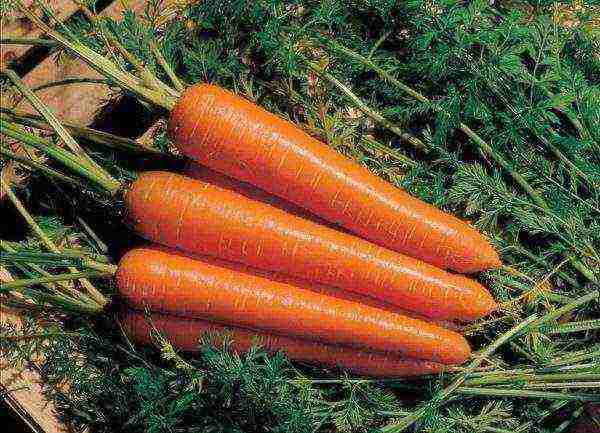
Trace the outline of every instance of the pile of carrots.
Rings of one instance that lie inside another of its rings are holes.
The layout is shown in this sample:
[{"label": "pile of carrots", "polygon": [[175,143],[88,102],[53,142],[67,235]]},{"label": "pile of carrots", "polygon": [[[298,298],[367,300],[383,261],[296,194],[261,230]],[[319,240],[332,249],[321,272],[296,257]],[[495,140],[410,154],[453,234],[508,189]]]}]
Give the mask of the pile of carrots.
[{"label": "pile of carrots", "polygon": [[124,315],[124,326],[135,341],[149,342],[149,325],[140,311],[150,309],[154,326],[182,350],[196,350],[201,333],[228,331],[234,350],[246,351],[257,337],[268,351],[283,351],[294,360],[316,362],[374,376],[408,376],[439,372],[444,365],[464,363],[471,354],[467,341],[453,329],[455,322],[470,322],[495,310],[496,302],[480,283],[463,275],[501,266],[498,255],[484,237],[466,223],[427,204],[390,185],[286,121],[219,87],[203,84],[185,90],[169,119],[169,135],[180,151],[194,161],[185,173],[144,172],[125,190],[126,223],[153,244],[129,251],[118,265],[117,282],[120,293],[131,309]]}]

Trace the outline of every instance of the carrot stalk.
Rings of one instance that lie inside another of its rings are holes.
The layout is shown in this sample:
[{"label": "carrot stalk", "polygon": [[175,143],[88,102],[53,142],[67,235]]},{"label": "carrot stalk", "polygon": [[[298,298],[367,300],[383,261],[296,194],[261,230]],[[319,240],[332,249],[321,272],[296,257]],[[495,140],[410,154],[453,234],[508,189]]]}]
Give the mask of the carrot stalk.
[{"label": "carrot stalk", "polygon": [[405,357],[450,364],[462,363],[470,357],[470,347],[461,335],[429,323],[357,303],[319,294],[287,284],[277,282],[224,268],[182,255],[145,247],[129,251],[120,261],[116,277],[120,295],[135,309],[148,309],[179,316],[197,318],[224,324],[248,328],[259,329],[277,334],[329,344],[335,344],[380,352],[388,352]]},{"label": "carrot stalk", "polygon": [[169,134],[182,153],[219,172],[251,184],[304,208],[377,244],[412,256],[438,267],[468,273],[501,266],[501,262],[496,252],[484,237],[468,224],[425,203],[396,188],[307,134],[291,123],[228,91],[212,85],[203,84],[188,88],[181,96],[171,113],[169,124]]},{"label": "carrot stalk", "polygon": [[482,285],[461,275],[454,275],[410,257],[405,256],[370,243],[364,240],[289,214],[281,210],[209,184],[174,174],[159,172],[149,172],[140,175],[125,195],[128,224],[148,240],[195,254],[208,255],[262,269],[286,274],[368,296],[432,318],[469,321],[485,315],[495,308],[496,304]]},{"label": "carrot stalk", "polygon": [[[229,338],[231,350],[238,352],[248,352],[256,343],[269,353],[280,351],[291,359],[298,361],[322,364],[329,367],[346,369],[359,374],[378,377],[407,377],[438,373],[443,370],[443,365],[431,362],[403,358],[338,346],[329,345],[252,330],[226,326],[201,320],[151,313],[151,324],[175,347],[186,352],[198,352],[200,338],[206,334],[217,334],[214,343],[221,345],[225,336]],[[122,323],[127,334],[135,343],[148,345],[152,344],[151,327],[142,312],[130,310],[122,314]]]}]

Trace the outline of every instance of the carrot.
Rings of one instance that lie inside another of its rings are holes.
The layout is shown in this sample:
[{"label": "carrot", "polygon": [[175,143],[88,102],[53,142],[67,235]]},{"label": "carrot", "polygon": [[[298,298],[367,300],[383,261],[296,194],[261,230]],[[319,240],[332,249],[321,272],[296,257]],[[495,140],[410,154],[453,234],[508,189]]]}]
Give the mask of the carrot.
[{"label": "carrot", "polygon": [[187,89],[172,110],[169,121],[169,135],[182,153],[217,171],[251,184],[298,205],[375,243],[396,251],[407,254],[439,267],[465,273],[469,273],[501,266],[500,259],[488,241],[468,224],[425,203],[386,182],[307,134],[291,123],[272,114],[244,99],[216,86],[201,84]]},{"label": "carrot", "polygon": [[120,295],[135,309],[149,308],[155,311],[186,317],[198,318],[223,324],[258,329],[282,335],[375,351],[394,353],[401,356],[449,364],[462,363],[471,355],[469,345],[462,336],[452,331],[415,319],[353,302],[319,294],[300,288],[220,267],[184,256],[146,247],[129,251],[120,261],[116,277]]},{"label": "carrot", "polygon": [[356,237],[314,223],[223,189],[179,175],[159,172],[149,172],[140,175],[125,195],[128,224],[143,236],[154,242],[197,254],[209,255],[267,270],[279,272],[376,298],[408,310],[433,318],[467,321],[483,316],[496,307],[493,299],[482,285],[461,275],[454,275],[417,260],[383,248]]},{"label": "carrot", "polygon": [[417,319],[430,322],[438,326],[456,331],[460,331],[460,326],[451,321],[435,320],[401,308],[375,298],[312,282],[296,277],[276,272],[263,270],[239,263],[231,262],[221,259],[204,255],[192,254],[162,246],[158,244],[152,244],[147,247],[157,249],[172,254],[180,255],[192,258],[216,266],[278,282],[290,285],[321,294],[337,298],[359,303]]},{"label": "carrot", "polygon": [[[298,361],[322,364],[329,367],[346,369],[359,374],[378,377],[409,377],[437,373],[443,370],[443,365],[431,362],[403,358],[338,346],[329,345],[293,338],[275,335],[259,331],[230,327],[197,319],[184,318],[156,313],[151,314],[151,323],[175,347],[186,352],[199,352],[199,340],[205,333],[216,334],[216,344],[222,344],[225,334],[231,342],[230,349],[237,352],[246,352],[257,343],[266,351],[272,353],[279,351],[283,352],[291,359]],[[151,328],[142,312],[130,310],[122,314],[122,323],[127,334],[135,343],[148,345],[152,344]]]},{"label": "carrot", "polygon": [[194,162],[190,162],[185,169],[184,174],[194,179],[209,183],[244,196],[250,199],[271,205],[296,216],[310,220],[339,230],[341,228],[330,222],[325,220],[301,207],[295,204],[268,193],[248,183],[237,180]]}]

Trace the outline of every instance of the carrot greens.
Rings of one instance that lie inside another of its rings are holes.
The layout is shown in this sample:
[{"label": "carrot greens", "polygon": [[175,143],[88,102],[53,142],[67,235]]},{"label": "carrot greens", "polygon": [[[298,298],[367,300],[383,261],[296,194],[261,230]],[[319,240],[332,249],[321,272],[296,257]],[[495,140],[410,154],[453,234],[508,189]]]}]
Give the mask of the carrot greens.
[{"label": "carrot greens", "polygon": [[[52,252],[30,224],[27,238],[2,243],[2,280],[16,287],[36,278],[37,283],[2,298],[31,311],[23,327],[2,326],[2,349],[10,359],[28,362],[43,353],[31,366],[40,371],[59,410],[78,428],[98,431],[331,432],[566,432],[599,401],[600,235],[600,47],[598,8],[594,1],[480,0],[466,1],[443,0],[214,1],[180,2],[173,6],[151,0],[146,11],[110,19],[90,6],[85,16],[59,27],[48,10],[44,21],[29,15],[51,39],[11,41],[49,47],[59,60],[70,57],[91,63],[108,83],[141,100],[148,110],[163,118],[186,86],[206,81],[230,90],[291,121],[381,177],[429,203],[473,222],[492,239],[506,266],[478,276],[502,305],[496,314],[463,329],[477,353],[471,364],[421,379],[378,380],[354,377],[292,361],[261,349],[259,341],[247,354],[231,354],[227,338],[202,338],[197,356],[182,355],[165,339],[155,335],[155,350],[134,347],[113,322],[94,314],[100,302],[80,282],[56,281],[66,277],[99,275],[107,261],[85,230],[70,215],[56,215],[55,197],[65,195],[85,204],[85,218],[101,215],[91,225],[113,252],[112,220],[103,225],[107,212],[106,202],[88,199],[110,184],[103,171],[125,184],[134,177],[128,156],[147,158],[147,151],[128,138],[111,137],[64,119],[29,115],[3,106],[0,125],[11,146],[2,149],[2,174],[11,180],[9,199],[16,196],[59,251]],[[60,144],[65,132],[72,136],[94,163]],[[153,148],[166,153],[174,147],[160,127]],[[105,280],[91,281],[104,297],[115,290]],[[53,321],[62,310],[70,312],[68,322]],[[9,175],[15,167],[28,181]],[[94,186],[81,188],[91,172]],[[39,154],[60,163],[49,166]]]}]

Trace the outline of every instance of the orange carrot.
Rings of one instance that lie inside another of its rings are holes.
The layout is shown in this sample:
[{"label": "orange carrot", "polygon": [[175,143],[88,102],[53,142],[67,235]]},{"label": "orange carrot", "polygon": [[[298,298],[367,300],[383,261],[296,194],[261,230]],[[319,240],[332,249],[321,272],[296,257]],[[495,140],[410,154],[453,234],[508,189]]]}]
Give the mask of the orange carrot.
[{"label": "orange carrot", "polygon": [[439,267],[465,273],[469,273],[501,266],[500,259],[488,241],[468,224],[425,203],[386,182],[307,134],[293,124],[272,114],[244,99],[216,86],[203,84],[187,89],[171,113],[169,124],[169,135],[182,153],[215,170],[251,184],[298,205],[375,243],[396,251],[407,254]]},{"label": "orange carrot", "polygon": [[193,254],[165,247],[158,244],[150,244],[148,248],[158,249],[172,254],[176,254],[199,260],[212,265],[232,270],[238,272],[264,278],[269,280],[287,284],[314,292],[333,297],[359,303],[417,319],[430,322],[439,326],[456,331],[460,331],[461,327],[456,323],[449,321],[431,319],[411,311],[406,310],[375,298],[309,281],[296,277],[276,272],[259,269],[240,263],[231,262],[221,259],[204,255]]},{"label": "orange carrot", "polygon": [[296,216],[310,220],[339,230],[341,228],[330,222],[325,220],[301,207],[295,204],[268,193],[248,183],[237,180],[194,162],[190,162],[186,168],[184,174],[194,179],[209,183],[244,196],[250,199],[271,205]]},{"label": "orange carrot", "polygon": [[[437,373],[443,370],[443,365],[431,362],[403,358],[338,346],[329,345],[293,338],[275,335],[259,331],[230,327],[197,319],[184,318],[156,313],[151,314],[151,324],[177,348],[186,352],[199,352],[199,340],[205,333],[217,334],[216,344],[222,344],[224,334],[231,340],[230,349],[239,352],[246,352],[257,343],[265,350],[272,353],[282,351],[291,359],[298,361],[322,364],[329,367],[346,369],[359,374],[378,377],[409,377]],[[130,310],[122,314],[122,322],[128,336],[136,343],[148,345],[152,343],[151,328],[142,312]]]},{"label": "orange carrot", "polygon": [[489,313],[496,305],[484,286],[461,275],[455,275],[414,259],[372,244],[364,240],[289,214],[273,207],[211,185],[179,175],[159,172],[151,172],[140,175],[125,195],[129,224],[139,233],[151,241],[197,254],[209,255],[263,269],[282,273],[376,298],[400,307],[432,318],[469,321]]},{"label": "orange carrot", "polygon": [[289,285],[219,267],[184,256],[150,248],[138,248],[127,253],[120,261],[116,277],[120,295],[135,309],[149,308],[154,311],[241,327],[259,329],[276,334],[379,352],[387,352],[406,357],[449,364],[462,363],[470,357],[470,348],[465,339],[457,333],[425,322],[353,302],[319,294]]}]

